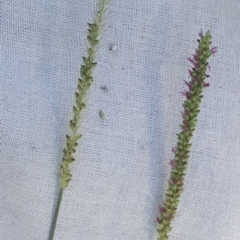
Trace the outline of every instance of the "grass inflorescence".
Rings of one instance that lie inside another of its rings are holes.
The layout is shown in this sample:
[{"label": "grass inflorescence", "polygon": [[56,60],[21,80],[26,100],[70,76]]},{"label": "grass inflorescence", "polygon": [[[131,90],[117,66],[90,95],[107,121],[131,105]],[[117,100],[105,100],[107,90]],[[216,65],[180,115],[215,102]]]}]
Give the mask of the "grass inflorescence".
[{"label": "grass inflorescence", "polygon": [[190,82],[184,81],[188,89],[182,93],[186,98],[183,105],[184,110],[182,113],[182,124],[180,125],[181,131],[177,134],[178,140],[176,147],[172,149],[175,155],[174,159],[170,160],[171,169],[170,178],[168,182],[168,186],[163,204],[159,208],[159,217],[157,218],[158,226],[157,233],[158,231],[158,240],[167,240],[169,236],[169,232],[171,231],[171,223],[175,216],[183,187],[183,183],[191,146],[190,141],[193,135],[197,121],[197,118],[200,111],[199,109],[202,97],[203,97],[202,93],[204,88],[209,86],[209,83],[205,82],[205,79],[209,77],[206,73],[208,67],[208,60],[210,56],[216,52],[216,47],[211,47],[211,41],[212,37],[209,31],[206,32],[204,36],[202,31],[199,33],[198,46],[192,58],[187,58],[193,66],[191,70],[189,70]]},{"label": "grass inflorescence", "polygon": [[87,55],[81,59],[83,62],[80,68],[80,77],[78,81],[77,91],[75,93],[75,103],[73,107],[73,117],[70,121],[69,124],[71,131],[70,135],[66,135],[66,145],[63,151],[63,156],[61,164],[60,173],[59,179],[60,187],[57,204],[55,211],[54,216],[51,227],[49,236],[49,240],[53,240],[57,220],[63,194],[63,192],[68,185],[72,178],[70,171],[70,164],[75,161],[74,154],[78,145],[78,140],[83,136],[79,133],[80,117],[82,110],[86,107],[85,102],[85,96],[93,81],[92,73],[97,63],[95,61],[95,55],[99,41],[104,16],[108,2],[108,0],[99,0],[93,23],[88,23],[88,31],[87,40],[88,44]]}]

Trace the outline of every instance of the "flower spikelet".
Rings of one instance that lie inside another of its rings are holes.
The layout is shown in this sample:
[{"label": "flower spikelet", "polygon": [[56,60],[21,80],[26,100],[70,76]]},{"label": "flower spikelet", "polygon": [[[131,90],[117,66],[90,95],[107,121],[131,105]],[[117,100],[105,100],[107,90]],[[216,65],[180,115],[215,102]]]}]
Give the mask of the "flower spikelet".
[{"label": "flower spikelet", "polygon": [[190,141],[196,126],[197,121],[197,117],[200,111],[199,109],[202,97],[203,97],[202,93],[204,88],[210,85],[204,80],[210,76],[206,74],[208,67],[208,60],[210,56],[216,52],[217,48],[215,47],[210,48],[212,36],[208,30],[204,35],[202,31],[199,33],[198,46],[194,55],[188,59],[192,65],[192,69],[188,71],[191,80],[188,82],[184,81],[188,89],[182,93],[186,98],[183,105],[184,111],[182,111],[182,124],[180,125],[181,131],[177,135],[178,138],[177,145],[173,150],[175,156],[173,160],[170,160],[171,169],[170,178],[168,182],[168,186],[162,206],[160,208],[159,215],[157,219],[158,225],[158,240],[167,240],[169,233],[171,230],[171,223],[175,216],[178,204],[183,187],[183,182],[187,166],[191,145]]},{"label": "flower spikelet", "polygon": [[73,107],[73,118],[69,123],[71,131],[71,135],[66,135],[66,146],[63,151],[63,156],[61,164],[60,175],[59,180],[61,189],[65,189],[68,185],[72,178],[72,176],[70,173],[70,164],[75,160],[73,156],[76,151],[76,149],[78,142],[82,135],[78,133],[79,126],[80,116],[81,111],[85,108],[85,102],[84,102],[86,94],[91,85],[92,81],[93,81],[92,72],[97,63],[94,61],[95,57],[95,53],[99,42],[100,33],[103,22],[103,17],[109,0],[100,0],[96,12],[95,19],[92,23],[88,23],[88,32],[87,39],[88,43],[87,56],[82,58],[83,63],[80,68],[80,77],[78,81],[77,91],[75,93],[75,104]]}]

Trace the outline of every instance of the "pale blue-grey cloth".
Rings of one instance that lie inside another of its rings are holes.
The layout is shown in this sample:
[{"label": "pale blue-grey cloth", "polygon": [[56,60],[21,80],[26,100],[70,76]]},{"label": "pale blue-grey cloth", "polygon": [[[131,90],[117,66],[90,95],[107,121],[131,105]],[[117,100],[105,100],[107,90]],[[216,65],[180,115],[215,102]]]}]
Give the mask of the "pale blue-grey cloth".
[{"label": "pale blue-grey cloth", "polygon": [[[198,31],[211,30],[213,45],[218,47],[218,51],[209,61],[211,68],[208,72],[210,87],[205,89],[197,125],[192,142],[192,147],[183,191],[169,240],[240,240],[240,234],[240,2],[236,0],[205,0],[199,1],[185,0],[112,0],[105,18],[105,25],[96,59],[98,63],[94,73],[94,81],[86,99],[86,110],[82,113],[80,133],[84,134],[77,149],[76,160],[71,166],[72,181],[64,193],[54,240],[156,240],[156,218],[158,214],[158,206],[162,203],[170,171],[169,161],[173,156],[172,149],[176,144],[184,98],[181,94],[185,87],[184,80],[188,80],[188,70],[191,64],[186,60],[197,46]],[[0,240],[47,240],[58,192],[58,174],[66,134],[70,132],[69,127],[82,57],[86,54],[87,23],[92,21],[97,0],[1,0],[0,5],[0,176]],[[105,114],[104,120],[99,117],[99,110]]]}]

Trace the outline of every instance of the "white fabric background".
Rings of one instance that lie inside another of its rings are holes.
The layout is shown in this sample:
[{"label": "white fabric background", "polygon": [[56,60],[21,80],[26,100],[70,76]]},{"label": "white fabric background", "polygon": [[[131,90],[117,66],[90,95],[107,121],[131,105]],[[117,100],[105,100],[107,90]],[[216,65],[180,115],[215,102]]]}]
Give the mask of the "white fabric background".
[{"label": "white fabric background", "polygon": [[[213,45],[218,47],[218,52],[210,61],[210,88],[205,90],[196,131],[192,141],[193,145],[183,193],[169,240],[236,240],[240,238],[240,70],[240,0],[149,0],[112,0],[106,19],[105,29],[97,57],[98,65],[94,73],[94,81],[86,101],[87,107],[82,118],[81,131],[83,135],[76,156],[77,161],[72,164],[73,179],[64,194],[55,235],[55,240],[156,240],[156,220],[159,205],[163,199],[170,168],[168,163],[173,154],[170,149],[175,145],[179,128],[183,98],[180,93],[184,88],[183,81],[188,78],[187,70],[190,66],[186,59],[194,50],[199,31],[210,29],[213,36]],[[1,66],[0,85],[0,153],[0,240],[43,240],[47,238],[57,198],[58,184],[58,173],[65,137],[69,130],[68,122],[72,115],[71,111],[82,57],[86,52],[87,23],[92,21],[96,0],[1,0],[0,5]],[[99,109],[105,113],[105,121],[101,120],[98,115]],[[113,43],[118,49],[108,51]],[[107,91],[100,90],[103,85],[107,87]]]}]

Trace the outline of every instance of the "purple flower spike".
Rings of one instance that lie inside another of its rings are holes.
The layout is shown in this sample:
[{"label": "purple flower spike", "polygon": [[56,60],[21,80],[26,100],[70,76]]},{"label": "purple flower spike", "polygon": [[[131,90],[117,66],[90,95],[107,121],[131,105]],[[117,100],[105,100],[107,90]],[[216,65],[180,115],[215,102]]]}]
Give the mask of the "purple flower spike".
[{"label": "purple flower spike", "polygon": [[176,153],[176,147],[172,147],[172,152],[175,153]]},{"label": "purple flower spike", "polygon": [[188,72],[191,77],[193,77],[193,71],[189,69]]},{"label": "purple flower spike", "polygon": [[193,55],[195,54],[192,55],[195,62],[199,59],[198,58],[197,55]]},{"label": "purple flower spike", "polygon": [[204,83],[203,87],[204,86],[205,87],[209,87],[211,85],[208,83]]},{"label": "purple flower spike", "polygon": [[189,111],[186,109],[185,108],[184,113],[187,117],[189,115]]},{"label": "purple flower spike", "polygon": [[[183,113],[183,111],[181,111],[181,112],[183,119],[184,117],[189,115],[189,112],[186,108]],[[175,152],[174,151],[174,153],[175,153]]]},{"label": "purple flower spike", "polygon": [[171,221],[172,217],[172,214],[170,214],[167,219],[169,221]]},{"label": "purple flower spike", "polygon": [[161,214],[164,213],[164,208],[163,207],[159,207],[159,211]]},{"label": "purple flower spike", "polygon": [[211,54],[213,54],[217,52],[217,47],[212,47],[210,50]]},{"label": "purple flower spike", "polygon": [[206,75],[205,73],[205,77],[208,78],[211,76],[207,74]]},{"label": "purple flower spike", "polygon": [[180,93],[187,98],[188,101],[190,98],[190,93],[186,91],[184,91]]},{"label": "purple flower spike", "polygon": [[184,126],[183,132],[187,132],[189,127],[188,121],[184,120],[183,122],[183,126]]},{"label": "purple flower spike", "polygon": [[202,29],[199,33],[200,38],[202,38],[203,37],[203,33]]},{"label": "purple flower spike", "polygon": [[[192,88],[192,87],[190,83],[186,81],[183,82],[188,86],[188,87],[191,92]],[[185,91],[183,95],[185,96]],[[190,70],[189,69],[189,71],[190,71]]]},{"label": "purple flower spike", "polygon": [[195,52],[197,56],[198,54],[198,56],[202,54],[202,50],[200,50],[196,49]]},{"label": "purple flower spike", "polygon": [[194,60],[191,58],[189,57],[186,59],[194,65],[196,64]]},{"label": "purple flower spike", "polygon": [[199,83],[201,83],[201,79],[197,78],[196,79],[195,77],[194,82]]},{"label": "purple flower spike", "polygon": [[189,124],[187,120],[183,120],[183,123],[185,127],[188,127]]},{"label": "purple flower spike", "polygon": [[169,163],[172,169],[175,169],[176,168],[176,164],[175,163],[171,158]]},{"label": "purple flower spike", "polygon": [[197,63],[194,64],[195,69],[197,69],[201,66]]},{"label": "purple flower spike", "polygon": [[198,48],[194,50],[194,54],[187,58],[190,67],[187,74],[187,78],[184,82],[184,91],[180,93],[185,97],[183,105],[182,103],[183,110],[181,111],[182,119],[180,126],[180,131],[177,135],[177,144],[172,149],[174,156],[173,158],[168,160],[168,164],[171,166],[170,170],[171,172],[168,181],[168,186],[166,190],[164,201],[159,209],[159,218],[157,218],[158,224],[158,239],[165,240],[169,239],[169,233],[172,229],[171,224],[176,214],[181,194],[184,189],[184,179],[190,155],[191,139],[195,130],[197,119],[200,109],[201,100],[203,97],[204,88],[209,87],[210,85],[208,79],[209,75],[206,73],[209,67],[209,63],[208,60],[210,56],[217,52],[217,48],[211,45],[212,41],[212,37],[209,30],[205,34],[201,29],[197,40],[198,44]]},{"label": "purple flower spike", "polygon": [[163,219],[159,219],[158,216],[156,219],[159,224],[161,224],[162,220]]},{"label": "purple flower spike", "polygon": [[181,111],[182,118],[184,118],[186,116],[185,112]]},{"label": "purple flower spike", "polygon": [[177,179],[173,177],[172,176],[172,180],[171,178],[173,184],[176,185],[177,183]]}]

